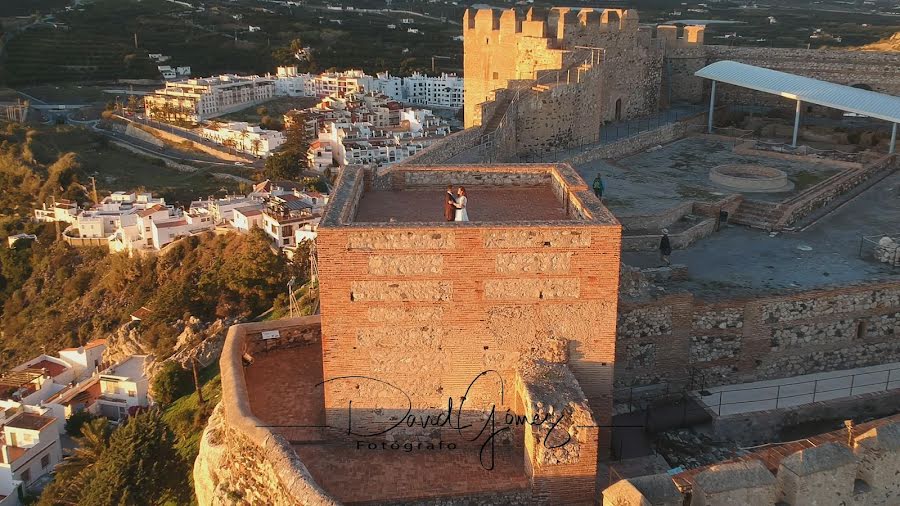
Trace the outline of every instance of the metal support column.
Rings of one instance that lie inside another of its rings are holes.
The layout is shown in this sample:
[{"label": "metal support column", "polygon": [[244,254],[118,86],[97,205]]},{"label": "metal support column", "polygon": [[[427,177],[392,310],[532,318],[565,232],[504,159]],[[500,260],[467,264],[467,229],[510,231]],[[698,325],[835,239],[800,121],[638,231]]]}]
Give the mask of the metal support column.
[{"label": "metal support column", "polygon": [[792,147],[797,147],[797,141],[800,122],[800,118],[802,103],[802,101],[798,100],[797,101],[794,126],[793,133],[792,143]]},{"label": "metal support column", "polygon": [[897,123],[893,123],[892,128],[891,141],[890,139],[889,152],[890,154],[894,154],[896,150],[896,145],[898,125]]},{"label": "metal support column", "polygon": [[710,98],[710,102],[708,116],[708,133],[712,134],[713,128],[713,120],[715,100],[716,85],[716,81],[714,79],[712,82]]}]

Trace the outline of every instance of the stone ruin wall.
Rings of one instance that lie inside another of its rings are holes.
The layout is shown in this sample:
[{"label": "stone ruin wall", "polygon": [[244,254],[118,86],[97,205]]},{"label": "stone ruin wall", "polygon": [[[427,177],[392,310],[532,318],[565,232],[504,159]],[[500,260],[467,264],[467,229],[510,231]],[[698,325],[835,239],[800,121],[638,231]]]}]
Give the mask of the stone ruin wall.
[{"label": "stone ruin wall", "polygon": [[789,444],[748,455],[737,460],[688,471],[674,476],[660,474],[622,480],[602,491],[603,506],[674,506],[751,505],[769,506],[779,504],[795,506],[834,505],[855,506],[891,506],[900,503],[900,428],[896,416],[860,425],[850,434],[843,430],[815,437],[816,445],[804,448]]},{"label": "stone ruin wall", "polygon": [[[670,295],[648,302],[620,302],[618,317],[616,387],[622,389],[632,386],[685,381],[694,376],[693,388],[746,382],[875,365],[900,361],[900,283],[892,282],[811,291],[790,295],[707,303],[687,293]],[[621,389],[616,395],[628,395]]]}]

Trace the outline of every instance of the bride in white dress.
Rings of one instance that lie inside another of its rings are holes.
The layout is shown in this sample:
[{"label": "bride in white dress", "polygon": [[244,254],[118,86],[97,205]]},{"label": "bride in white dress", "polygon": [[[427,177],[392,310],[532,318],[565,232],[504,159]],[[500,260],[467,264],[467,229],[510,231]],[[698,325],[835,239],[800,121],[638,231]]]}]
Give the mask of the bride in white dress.
[{"label": "bride in white dress", "polygon": [[467,201],[466,191],[464,187],[460,187],[457,193],[458,197],[456,203],[454,204],[456,208],[455,215],[455,221],[461,221],[468,222],[469,220],[466,207]]}]

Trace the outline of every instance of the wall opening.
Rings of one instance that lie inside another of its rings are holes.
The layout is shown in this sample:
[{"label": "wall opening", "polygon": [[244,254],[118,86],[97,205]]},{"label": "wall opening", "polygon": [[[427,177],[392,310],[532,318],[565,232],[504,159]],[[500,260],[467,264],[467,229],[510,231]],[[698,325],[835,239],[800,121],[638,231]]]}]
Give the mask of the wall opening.
[{"label": "wall opening", "polygon": [[615,107],[615,120],[619,122],[622,118],[622,99],[620,98],[616,100]]},{"label": "wall opening", "polygon": [[866,337],[867,329],[867,320],[860,320],[857,325],[857,336],[856,334],[857,339],[863,339]]}]

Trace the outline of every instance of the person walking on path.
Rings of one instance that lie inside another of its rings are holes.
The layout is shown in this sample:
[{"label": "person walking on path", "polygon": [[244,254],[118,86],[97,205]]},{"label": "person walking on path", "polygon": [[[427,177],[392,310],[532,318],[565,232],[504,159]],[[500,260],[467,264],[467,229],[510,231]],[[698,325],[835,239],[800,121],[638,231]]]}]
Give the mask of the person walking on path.
[{"label": "person walking on path", "polygon": [[665,263],[666,266],[671,266],[669,257],[672,253],[672,249],[668,235],[668,229],[662,229],[663,234],[659,246],[659,251],[661,260]]},{"label": "person walking on path", "polygon": [[599,172],[593,182],[593,190],[598,199],[602,200],[604,189],[604,185],[601,174]]}]

